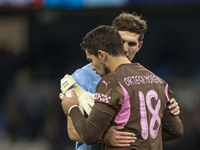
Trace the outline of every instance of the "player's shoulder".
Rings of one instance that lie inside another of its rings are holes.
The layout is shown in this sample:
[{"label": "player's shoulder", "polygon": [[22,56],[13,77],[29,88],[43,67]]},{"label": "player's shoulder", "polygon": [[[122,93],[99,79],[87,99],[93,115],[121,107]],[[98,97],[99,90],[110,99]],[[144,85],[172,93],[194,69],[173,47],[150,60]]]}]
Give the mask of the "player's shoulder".
[{"label": "player's shoulder", "polygon": [[77,69],[74,73],[76,72],[83,73],[81,72],[85,73],[89,73],[92,72],[92,64],[90,63],[82,67]]},{"label": "player's shoulder", "polygon": [[111,80],[115,81],[116,79],[116,73],[112,72],[102,77],[102,79],[107,80]]},{"label": "player's shoulder", "polygon": [[92,70],[92,64],[90,64],[92,63],[88,64],[81,68],[76,70],[72,75],[72,77],[76,80],[78,84],[86,90],[93,93],[95,92],[96,86],[99,81],[101,77],[97,74],[96,73],[96,72]]},{"label": "player's shoulder", "polygon": [[80,79],[86,78],[87,80],[87,78],[95,75],[96,74],[92,69],[92,65],[90,64],[88,64],[84,66],[83,67],[76,70],[72,75],[74,79],[75,79],[82,78]]},{"label": "player's shoulder", "polygon": [[103,77],[102,78],[99,82],[98,86],[102,86],[102,84],[105,85],[106,83],[106,86],[108,82],[111,86],[112,85],[118,83],[117,80],[116,75],[114,73],[110,73],[108,74]]}]

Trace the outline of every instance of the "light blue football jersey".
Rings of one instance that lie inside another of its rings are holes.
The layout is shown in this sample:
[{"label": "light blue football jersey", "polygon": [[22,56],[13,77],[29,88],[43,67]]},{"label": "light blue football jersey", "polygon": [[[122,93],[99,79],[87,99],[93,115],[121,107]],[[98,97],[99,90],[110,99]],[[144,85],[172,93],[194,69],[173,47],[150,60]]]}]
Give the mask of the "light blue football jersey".
[{"label": "light blue football jersey", "polygon": [[[72,75],[72,76],[83,89],[89,92],[94,93],[96,92],[96,86],[98,82],[99,82],[101,78],[100,75],[96,74],[96,72],[92,70],[92,65],[91,63],[81,68],[76,70]],[[76,142],[76,150],[101,150],[102,143],[98,143],[91,145],[83,144],[85,143]]]}]

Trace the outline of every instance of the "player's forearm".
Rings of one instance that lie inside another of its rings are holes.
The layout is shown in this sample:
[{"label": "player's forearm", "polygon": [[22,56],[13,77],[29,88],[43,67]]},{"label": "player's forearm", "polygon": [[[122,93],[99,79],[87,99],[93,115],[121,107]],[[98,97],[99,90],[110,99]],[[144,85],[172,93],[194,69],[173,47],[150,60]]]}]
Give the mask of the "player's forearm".
[{"label": "player's forearm", "polygon": [[83,141],[78,134],[75,129],[72,121],[70,117],[68,115],[67,120],[67,127],[68,135],[70,139],[71,140],[75,141],[80,142],[82,143]]},{"label": "player's forearm", "polygon": [[183,124],[182,123],[178,125],[177,126],[176,130],[174,130],[170,131],[170,132],[165,130],[164,128],[162,134],[163,140],[164,142],[173,140],[178,138],[182,136],[183,134]]},{"label": "player's forearm", "polygon": [[83,143],[82,139],[80,137],[76,131],[75,130],[69,133],[68,131],[68,133],[70,140]]},{"label": "player's forearm", "polygon": [[163,137],[163,141],[167,141],[175,139],[182,136],[183,134],[184,129],[183,126],[182,122],[178,116],[172,116],[172,117],[167,119],[167,122],[164,121],[166,119],[163,119]]},{"label": "player's forearm", "polygon": [[181,134],[177,134],[175,137],[175,135],[170,133],[167,131],[163,129],[162,132],[162,138],[164,142],[170,141],[178,138],[182,135]]},{"label": "player's forearm", "polygon": [[107,114],[97,110],[94,105],[92,111],[87,119],[81,114],[78,108],[73,108],[70,113],[71,118],[73,122],[75,128],[79,135],[80,135],[81,139],[83,139],[84,143],[89,144],[93,144],[101,140],[104,133],[109,124],[112,119],[112,116],[110,116]]},{"label": "player's forearm", "polygon": [[177,115],[173,120],[171,124],[170,123],[166,126],[164,126],[165,130],[169,132],[169,133],[175,137],[179,137],[183,135],[183,125],[181,121]]}]

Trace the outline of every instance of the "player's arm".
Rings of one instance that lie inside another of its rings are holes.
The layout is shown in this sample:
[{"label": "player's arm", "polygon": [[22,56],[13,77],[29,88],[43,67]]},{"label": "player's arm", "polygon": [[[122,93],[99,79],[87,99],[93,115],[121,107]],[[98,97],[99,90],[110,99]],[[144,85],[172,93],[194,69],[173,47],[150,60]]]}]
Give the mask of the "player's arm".
[{"label": "player's arm", "polygon": [[68,135],[70,139],[71,140],[73,141],[77,141],[83,143],[82,139],[80,137],[76,131],[74,127],[73,123],[70,117],[68,115],[67,118],[67,129]]},{"label": "player's arm", "polygon": [[[168,109],[169,109],[171,114],[175,116],[178,116],[180,113],[180,106],[179,108],[178,104],[174,98],[173,98],[171,99],[170,100],[168,105]],[[168,141],[174,139],[175,137],[169,133],[164,129],[162,129],[162,133],[163,141]]]},{"label": "player's arm", "polygon": [[169,88],[168,90],[168,85],[165,86],[166,92],[166,99],[168,99],[168,102],[165,110],[164,115],[162,119],[163,138],[164,141],[172,140],[182,136],[183,134],[183,126],[182,122],[178,116],[174,115],[172,115],[170,110],[168,109],[170,102],[169,103],[169,98],[172,98],[172,92]]},{"label": "player's arm", "polygon": [[[130,146],[131,143],[135,142],[136,138],[137,139],[134,133],[128,132],[126,132],[122,131],[124,127],[122,126],[111,126],[106,132],[102,140],[98,142],[101,142],[111,146],[119,147],[123,147]],[[75,129],[72,121],[70,117],[68,115],[67,118],[67,129],[70,140],[77,141],[83,143],[83,141],[78,134]]]},{"label": "player's arm", "polygon": [[[183,134],[183,126],[182,122],[178,116],[171,115],[170,111],[167,108],[164,115],[164,116],[162,120],[162,129],[163,141],[167,141],[175,139],[181,137]],[[169,104],[168,105],[169,107]]]},{"label": "player's arm", "polygon": [[[66,97],[62,94],[61,93],[59,97],[62,99],[62,102],[61,102],[63,110],[66,115],[70,116],[73,122],[75,128],[81,139],[87,144],[92,144],[97,142],[101,140],[103,136],[104,133],[108,127],[115,114],[115,112],[113,108],[103,103],[95,103],[95,104],[88,118],[86,119],[81,112],[78,107],[78,102],[75,91],[73,89],[72,93],[72,97]],[[107,111],[102,111],[102,110],[106,110]]]},{"label": "player's arm", "polygon": [[[111,146],[122,147],[130,146],[131,143],[135,142],[136,138],[137,139],[134,133],[128,132],[126,132],[122,131],[124,127],[122,126],[111,126],[106,132],[103,138],[100,142],[102,142]],[[78,134],[75,129],[72,121],[70,117],[68,115],[67,117],[67,127],[69,138],[74,141],[77,141],[83,143],[83,141]]]},{"label": "player's arm", "polygon": [[111,126],[106,132],[103,138],[103,143],[104,143],[111,146],[119,147],[123,147],[130,146],[131,143],[135,142],[136,138],[137,139],[134,133],[122,131],[124,128],[124,126]]},{"label": "player's arm", "polygon": [[[80,111],[81,109],[82,115],[84,112],[85,111],[88,115],[94,102],[93,97],[93,95],[91,93],[87,92],[79,86],[77,82],[73,79],[73,77],[69,75],[65,75],[64,78],[62,78],[60,82],[61,88],[62,93],[67,96],[71,96],[71,90],[74,89],[79,93],[79,101],[80,99],[79,106]],[[83,142],[78,134],[75,129],[71,119],[70,117],[67,117],[67,130],[69,138],[74,141]],[[85,80],[82,80],[82,86],[85,82]],[[88,100],[83,98],[88,96]],[[77,80],[81,80],[82,79],[76,78]],[[83,70],[82,72],[78,72],[80,73],[84,73]]]}]

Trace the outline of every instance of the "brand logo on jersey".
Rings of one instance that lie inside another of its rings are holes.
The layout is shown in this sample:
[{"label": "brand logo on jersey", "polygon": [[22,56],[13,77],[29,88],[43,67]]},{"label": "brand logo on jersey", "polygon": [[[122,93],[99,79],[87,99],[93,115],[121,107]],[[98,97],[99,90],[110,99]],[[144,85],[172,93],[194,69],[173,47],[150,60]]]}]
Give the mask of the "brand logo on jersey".
[{"label": "brand logo on jersey", "polygon": [[106,83],[106,81],[104,80],[101,82],[104,83],[106,87],[107,89],[107,87],[110,82]]}]

